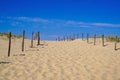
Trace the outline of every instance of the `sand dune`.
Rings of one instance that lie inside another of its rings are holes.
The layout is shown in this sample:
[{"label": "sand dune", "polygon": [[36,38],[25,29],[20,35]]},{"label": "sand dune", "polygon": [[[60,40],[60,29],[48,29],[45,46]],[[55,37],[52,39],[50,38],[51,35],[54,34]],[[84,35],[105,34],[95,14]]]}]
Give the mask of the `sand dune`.
[{"label": "sand dune", "polygon": [[[68,41],[70,42],[64,41],[59,42],[53,41],[42,41],[40,46],[36,46],[37,41],[34,41],[34,48],[30,48],[30,40],[26,40],[25,45],[25,52],[21,52],[21,40],[17,39],[16,40],[12,42],[11,57],[7,57],[7,49],[8,45],[4,45],[9,43],[8,42],[7,40],[0,40],[0,80],[120,80],[120,50],[115,51],[114,48],[114,43],[106,42],[105,43],[106,47],[102,47],[100,40],[98,40],[95,46],[91,43],[88,44],[86,41],[82,41],[81,39],[73,41]],[[120,44],[118,44],[118,47],[120,47]],[[26,54],[24,55],[19,55],[21,54]],[[92,42],[92,39],[89,41]]]}]

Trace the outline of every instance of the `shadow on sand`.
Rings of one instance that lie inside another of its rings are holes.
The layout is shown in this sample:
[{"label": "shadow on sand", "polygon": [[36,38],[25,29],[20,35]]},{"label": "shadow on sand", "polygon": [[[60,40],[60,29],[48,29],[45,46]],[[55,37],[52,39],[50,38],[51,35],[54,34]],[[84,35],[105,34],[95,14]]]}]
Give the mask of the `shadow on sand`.
[{"label": "shadow on sand", "polygon": [[6,62],[2,61],[4,62],[0,62],[0,64],[9,64],[11,62]]}]

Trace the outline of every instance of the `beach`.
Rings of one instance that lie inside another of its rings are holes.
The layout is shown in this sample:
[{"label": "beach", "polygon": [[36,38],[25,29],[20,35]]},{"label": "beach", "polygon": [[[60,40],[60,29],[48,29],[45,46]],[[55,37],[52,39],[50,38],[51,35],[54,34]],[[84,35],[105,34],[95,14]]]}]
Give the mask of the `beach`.
[{"label": "beach", "polygon": [[118,50],[114,50],[114,42],[105,42],[105,46],[103,48],[101,40],[99,38],[96,42],[96,45],[93,45],[93,39],[90,39],[89,43],[88,44],[86,40],[84,41],[83,41],[80,39],[79,39],[72,41],[41,41],[41,45],[37,46],[37,42],[38,41],[34,40],[34,44],[33,48],[30,48],[31,42],[29,39],[25,39],[25,50],[23,53],[21,50],[21,46],[22,40],[20,39],[12,39],[11,52],[10,57],[7,57],[8,45],[8,40],[1,40],[0,38],[0,80],[120,80],[120,43],[117,44]]}]

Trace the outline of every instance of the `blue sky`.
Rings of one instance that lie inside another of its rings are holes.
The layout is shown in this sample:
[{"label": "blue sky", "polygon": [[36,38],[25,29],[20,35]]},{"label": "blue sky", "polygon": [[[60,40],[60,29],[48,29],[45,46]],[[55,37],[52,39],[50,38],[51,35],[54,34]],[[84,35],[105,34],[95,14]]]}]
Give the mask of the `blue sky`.
[{"label": "blue sky", "polygon": [[32,31],[36,32],[40,30],[42,39],[55,39],[55,37],[60,36],[75,34],[80,33],[78,34],[85,33],[90,33],[91,35],[95,34],[102,35],[100,34],[111,35],[116,35],[120,36],[120,0],[0,0],[0,32],[7,32],[11,31],[15,34],[22,34],[20,33],[24,30],[26,30],[26,36],[29,37],[31,36]]}]

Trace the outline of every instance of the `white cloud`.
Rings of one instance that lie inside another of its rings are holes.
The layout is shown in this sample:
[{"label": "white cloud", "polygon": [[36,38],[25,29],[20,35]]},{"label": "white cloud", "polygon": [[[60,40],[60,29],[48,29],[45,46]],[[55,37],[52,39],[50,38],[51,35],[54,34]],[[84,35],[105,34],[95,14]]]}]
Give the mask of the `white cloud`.
[{"label": "white cloud", "polygon": [[29,22],[35,22],[38,23],[36,22],[47,23],[48,21],[48,20],[40,18],[36,18],[24,17],[14,17],[13,19],[22,21]]},{"label": "white cloud", "polygon": [[110,27],[120,27],[120,24],[116,24],[104,23],[94,23],[91,25],[97,26]]},{"label": "white cloud", "polygon": [[[41,27],[46,28],[53,27],[51,28],[56,28],[60,27],[58,28],[69,27],[74,27],[72,28],[77,27],[120,27],[120,24],[105,23],[101,23],[103,22],[99,23],[93,22],[89,23],[80,21],[66,20],[62,20],[48,19],[43,19],[38,17],[34,18],[30,17],[4,17],[4,20],[7,24],[7,22],[11,23],[12,26],[19,26],[20,24],[25,26],[29,26],[27,25],[34,27]],[[2,24],[2,18],[0,21]]]},{"label": "white cloud", "polygon": [[14,22],[10,24],[13,26],[17,26],[22,24],[19,22]]}]

